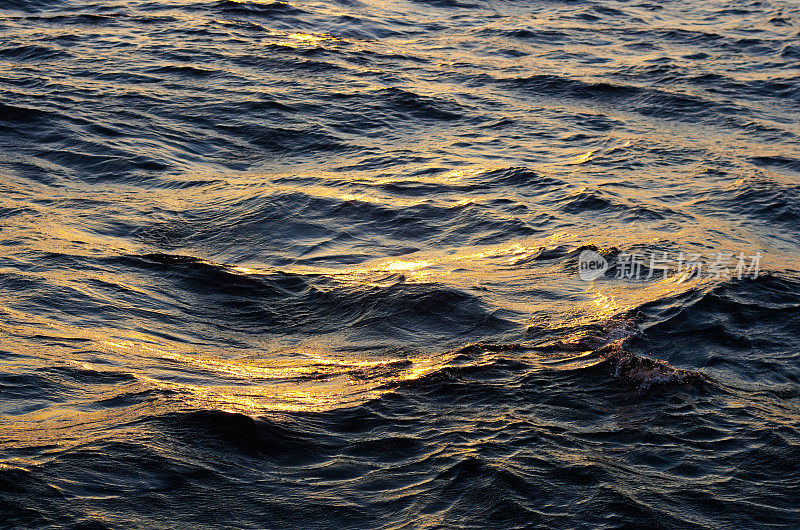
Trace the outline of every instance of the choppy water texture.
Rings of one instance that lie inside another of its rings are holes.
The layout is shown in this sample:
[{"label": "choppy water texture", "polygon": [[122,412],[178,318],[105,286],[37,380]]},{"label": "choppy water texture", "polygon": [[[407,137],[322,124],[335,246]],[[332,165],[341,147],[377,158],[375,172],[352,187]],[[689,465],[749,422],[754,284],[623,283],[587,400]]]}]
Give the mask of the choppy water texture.
[{"label": "choppy water texture", "polygon": [[[568,527],[739,527],[800,525],[800,247],[800,5],[787,1],[699,1],[343,0],[326,2],[9,0],[0,6],[0,526],[154,527]],[[763,253],[759,278],[615,279],[620,252],[711,252]],[[589,283],[576,276],[578,253],[594,248],[613,264],[604,277]]]}]

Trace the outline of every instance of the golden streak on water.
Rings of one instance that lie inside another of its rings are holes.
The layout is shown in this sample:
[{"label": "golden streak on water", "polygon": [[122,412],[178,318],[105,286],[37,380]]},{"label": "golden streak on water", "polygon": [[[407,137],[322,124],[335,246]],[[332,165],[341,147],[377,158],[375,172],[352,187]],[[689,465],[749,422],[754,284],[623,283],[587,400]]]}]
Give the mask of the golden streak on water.
[{"label": "golden streak on water", "polygon": [[432,262],[424,261],[404,261],[398,260],[389,262],[384,268],[388,271],[413,271],[425,267],[430,266]]},{"label": "golden streak on water", "polygon": [[585,163],[594,159],[594,151],[587,151],[587,152],[577,157],[575,161],[576,164],[581,164]]}]

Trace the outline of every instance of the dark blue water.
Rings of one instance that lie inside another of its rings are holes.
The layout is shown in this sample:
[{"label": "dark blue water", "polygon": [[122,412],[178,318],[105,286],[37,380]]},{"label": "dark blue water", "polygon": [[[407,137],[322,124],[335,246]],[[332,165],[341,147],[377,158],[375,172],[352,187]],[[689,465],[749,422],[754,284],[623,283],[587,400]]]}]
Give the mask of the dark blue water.
[{"label": "dark blue water", "polygon": [[[795,1],[536,1],[509,0],[149,1],[6,0],[0,7],[0,518],[2,527],[142,528],[695,527],[800,527],[800,7]],[[625,257],[669,254],[762,256],[757,274],[659,274],[625,277]],[[610,268],[592,282],[580,278],[583,251],[595,252]]]}]

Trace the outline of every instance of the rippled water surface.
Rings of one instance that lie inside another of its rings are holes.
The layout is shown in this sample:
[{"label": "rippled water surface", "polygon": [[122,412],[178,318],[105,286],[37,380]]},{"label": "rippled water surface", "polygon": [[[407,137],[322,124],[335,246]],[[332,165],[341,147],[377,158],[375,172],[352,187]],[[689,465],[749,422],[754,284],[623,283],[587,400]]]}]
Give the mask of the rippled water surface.
[{"label": "rippled water surface", "polygon": [[[800,526],[800,7],[795,1],[525,1],[521,0],[149,1],[6,0],[0,14],[0,526],[97,528],[190,527],[707,527]],[[720,251],[763,256],[758,277],[657,275],[637,281],[619,276],[622,255],[658,252],[711,254]],[[612,267],[594,282],[578,277],[578,256],[596,250]]]}]

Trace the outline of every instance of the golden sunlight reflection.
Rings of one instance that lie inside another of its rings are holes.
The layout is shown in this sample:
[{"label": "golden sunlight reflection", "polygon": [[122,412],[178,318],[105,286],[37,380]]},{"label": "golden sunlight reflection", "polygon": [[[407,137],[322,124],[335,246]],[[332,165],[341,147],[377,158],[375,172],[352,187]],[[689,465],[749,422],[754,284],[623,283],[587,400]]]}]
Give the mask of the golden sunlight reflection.
[{"label": "golden sunlight reflection", "polygon": [[385,266],[386,271],[413,271],[431,265],[431,262],[425,261],[407,261],[398,260],[389,262]]},{"label": "golden sunlight reflection", "polygon": [[298,33],[292,33],[287,35],[287,37],[294,40],[316,44],[323,41],[329,41],[340,40],[335,37],[331,35],[316,34]]},{"label": "golden sunlight reflection", "polygon": [[616,314],[622,310],[621,306],[615,301],[613,297],[608,294],[597,292],[594,298],[594,302],[598,309],[597,317],[602,318],[607,318]]},{"label": "golden sunlight reflection", "polygon": [[416,379],[440,368],[447,360],[447,354],[408,356],[378,360],[336,356],[333,352],[326,353],[309,349],[297,349],[274,351],[267,355],[238,358],[225,358],[190,350],[180,351],[137,341],[107,340],[102,342],[106,351],[118,358],[126,359],[140,382],[153,387],[177,392],[187,408],[209,408],[253,414],[261,414],[278,411],[321,411],[354,405],[377,398],[399,382]]},{"label": "golden sunlight reflection", "polygon": [[[337,343],[288,345],[269,335],[222,354],[204,343],[200,338],[216,332],[197,320],[157,332],[145,332],[153,323],[132,319],[119,326],[112,322],[105,326],[94,321],[74,322],[68,310],[40,317],[18,308],[19,301],[0,295],[0,308],[7,317],[0,326],[15,350],[36,360],[36,341],[45,336],[56,352],[72,352],[49,361],[99,372],[116,370],[132,374],[141,389],[170,389],[183,406],[213,408],[258,414],[274,411],[330,410],[377,398],[400,382],[419,378],[453,363],[453,353],[434,348],[377,359],[375,353],[353,353]],[[224,258],[203,260],[203,264],[235,274],[253,276],[283,274],[326,276],[334,285],[386,287],[400,283],[432,283],[471,293],[480,292],[481,303],[517,315],[521,327],[533,322],[543,329],[573,329],[613,317],[655,300],[668,300],[685,291],[710,289],[716,282],[673,276],[664,280],[637,283],[616,281],[582,282],[566,266],[579,248],[589,243],[603,248],[660,245],[665,235],[644,226],[629,234],[598,227],[557,229],[496,244],[414,249],[400,256],[376,257],[354,265],[298,264],[276,268],[259,261],[226,264]],[[432,200],[426,196],[399,196],[386,190],[396,183],[459,184],[477,177],[488,168],[473,168],[439,173],[426,171],[418,175],[363,174],[353,178],[349,189],[338,185],[337,174],[300,175],[316,183],[302,186],[303,197],[386,205],[396,209],[425,206]],[[26,243],[43,254],[87,256],[102,253],[125,257],[143,253],[133,241],[97,235],[101,230],[87,227],[84,212],[65,210],[61,217],[44,220],[21,218],[19,225],[6,227],[9,240],[30,230],[31,223],[44,223],[45,228],[38,240]],[[237,204],[259,194],[270,196],[299,193],[291,175],[276,176],[253,174],[230,179],[181,195],[152,190],[147,199],[158,202],[161,211],[182,213],[200,205]],[[102,271],[88,269],[48,270],[32,267],[17,274],[31,281],[43,281],[81,297],[112,304]],[[117,272],[112,287],[132,297],[151,297],[172,304],[159,289],[142,283],[136,273]],[[459,208],[495,199],[490,190],[485,196],[456,192],[436,200],[435,207]],[[769,256],[775,266],[789,266],[794,257],[777,251]],[[559,359],[564,367],[595,361],[579,356]],[[519,290],[536,289],[546,294],[541,300],[503,286],[516,286]],[[711,233],[715,220],[697,218],[701,229]],[[634,200],[646,196],[648,190],[631,189],[628,194]],[[189,256],[204,256],[202,249],[185,248],[180,252]],[[603,153],[592,149],[579,157],[583,162]],[[85,354],[76,355],[66,344],[82,344]],[[296,34],[293,39],[312,43],[316,37]],[[562,308],[553,314],[552,299],[564,300]],[[514,352],[536,365],[536,356]],[[158,317],[174,318],[170,309]],[[69,191],[78,199],[85,191]]]}]

